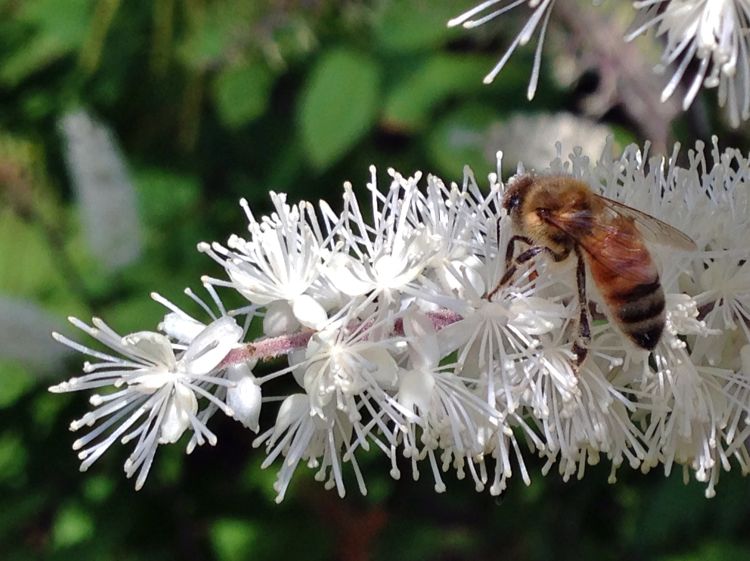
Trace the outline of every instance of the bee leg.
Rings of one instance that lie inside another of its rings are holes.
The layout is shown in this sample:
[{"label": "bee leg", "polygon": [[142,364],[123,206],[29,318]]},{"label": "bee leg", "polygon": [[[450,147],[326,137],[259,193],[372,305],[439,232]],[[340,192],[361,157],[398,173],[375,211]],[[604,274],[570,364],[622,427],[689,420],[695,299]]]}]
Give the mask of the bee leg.
[{"label": "bee leg", "polygon": [[[522,242],[528,245],[533,245],[532,240],[524,236],[518,235],[513,235],[506,246],[505,265],[505,272],[503,276],[494,288],[484,297],[489,301],[513,276],[517,269],[516,264],[513,263],[513,258],[515,251],[515,246],[516,242]],[[540,247],[532,247],[537,251],[526,258],[524,262],[540,252]],[[527,250],[516,259],[516,263],[522,263],[523,261],[519,261],[521,257],[531,250]],[[499,238],[499,221],[498,223],[498,240]]]},{"label": "bee leg", "polygon": [[506,271],[494,289],[486,295],[486,300],[491,300],[494,295],[504,286],[508,283],[515,273],[518,265],[523,264],[542,252],[548,252],[556,262],[562,261],[568,257],[570,250],[566,250],[558,254],[548,247],[544,246],[533,246],[523,252],[516,257],[514,262],[512,258],[514,249],[511,245],[516,241],[522,241],[531,245],[531,240],[523,236],[514,236],[508,244],[508,249],[506,253]]},{"label": "bee leg", "polygon": [[582,365],[588,353],[588,348],[591,339],[590,326],[588,312],[588,305],[586,293],[586,283],[585,264],[579,248],[576,246],[577,265],[576,272],[580,313],[578,338],[574,343],[572,349],[576,357],[576,370]]},{"label": "bee leg", "polygon": [[[510,268],[513,260],[513,256],[515,251],[515,242],[522,242],[527,245],[532,246],[533,244],[532,240],[527,237],[519,235],[514,235],[509,241],[506,247],[505,264],[506,274]],[[498,238],[499,236],[499,229],[498,231]]]}]

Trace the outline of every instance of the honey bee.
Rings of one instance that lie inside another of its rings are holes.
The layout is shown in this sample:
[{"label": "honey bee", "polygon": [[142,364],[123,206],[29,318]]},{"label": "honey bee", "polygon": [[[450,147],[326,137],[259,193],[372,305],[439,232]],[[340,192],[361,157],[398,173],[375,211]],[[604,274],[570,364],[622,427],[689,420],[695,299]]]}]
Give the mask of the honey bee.
[{"label": "honey bee", "polygon": [[[696,246],[692,239],[677,229],[649,215],[594,193],[584,181],[562,175],[536,176],[527,174],[514,177],[509,184],[503,197],[503,205],[511,218],[515,233],[507,244],[505,273],[498,284],[486,297],[490,299],[511,280],[518,266],[545,251],[556,263],[565,260],[573,253],[577,260],[576,275],[580,313],[578,338],[573,345],[577,368],[585,361],[590,341],[590,329],[586,288],[586,265],[604,300],[609,316],[623,333],[636,345],[646,350],[653,350],[659,341],[665,326],[665,298],[657,269],[645,244],[646,240],[668,245],[681,250],[695,250]],[[515,257],[515,245],[521,243],[530,246]]]}]

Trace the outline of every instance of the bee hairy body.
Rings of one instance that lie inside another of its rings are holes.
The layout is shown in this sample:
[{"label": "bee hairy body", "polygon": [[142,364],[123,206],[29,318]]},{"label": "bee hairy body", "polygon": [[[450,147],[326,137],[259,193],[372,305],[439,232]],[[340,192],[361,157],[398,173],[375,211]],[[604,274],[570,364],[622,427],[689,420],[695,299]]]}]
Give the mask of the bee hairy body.
[{"label": "bee hairy body", "polygon": [[[585,182],[567,176],[557,175],[542,176],[522,175],[513,179],[507,187],[503,202],[518,235],[513,237],[507,251],[507,263],[510,270],[514,252],[513,241],[521,241],[533,247],[517,257],[519,263],[543,250],[552,255],[555,261],[562,261],[574,253],[578,258],[578,279],[581,310],[581,342],[577,342],[579,363],[583,360],[589,336],[584,266],[588,269],[606,305],[608,316],[631,341],[643,349],[652,350],[658,343],[666,323],[665,298],[658,272],[644,240],[644,231],[661,243],[667,243],[683,249],[694,249],[694,243],[685,235],[657,219],[594,193]],[[501,284],[508,281],[511,275],[507,272]]]}]

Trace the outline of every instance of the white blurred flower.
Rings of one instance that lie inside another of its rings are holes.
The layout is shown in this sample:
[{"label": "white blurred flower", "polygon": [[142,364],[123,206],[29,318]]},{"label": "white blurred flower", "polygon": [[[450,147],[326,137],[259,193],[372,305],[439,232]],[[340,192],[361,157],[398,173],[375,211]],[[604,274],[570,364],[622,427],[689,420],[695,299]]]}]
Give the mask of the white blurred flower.
[{"label": "white blurred flower", "polygon": [[[683,110],[690,106],[701,87],[718,88],[719,104],[726,108],[730,122],[734,128],[750,117],[750,2],[743,0],[643,0],[634,2],[634,6],[639,12],[628,39],[632,38],[654,27],[657,37],[663,36],[666,43],[661,59],[663,67],[674,65],[675,70],[662,94],[662,100],[669,98],[684,79],[688,80],[683,101]],[[689,67],[692,60],[698,64]]]},{"label": "white blurred flower", "polygon": [[555,147],[550,141],[551,137],[560,141],[562,153],[569,153],[576,146],[581,147],[584,154],[600,154],[607,144],[612,131],[609,127],[589,119],[564,112],[550,114],[536,113],[518,113],[490,126],[487,131],[485,154],[489,162],[494,160],[498,149],[502,148],[504,160],[514,163],[522,162],[527,170],[544,169],[556,155]]},{"label": "white blurred flower", "polygon": [[465,29],[479,26],[517,7],[522,4],[526,4],[531,13],[523,28],[516,37],[496,65],[484,79],[484,83],[491,83],[500,72],[517,47],[526,45],[541,23],[532,71],[527,90],[527,96],[530,101],[534,96],[538,82],[543,44],[547,27],[555,0],[487,0],[448,22],[448,26],[462,25]]},{"label": "white blurred flower", "polygon": [[13,361],[17,361],[28,366],[37,374],[47,376],[69,354],[69,350],[59,346],[52,346],[48,345],[50,330],[59,329],[64,322],[30,300],[5,296],[0,296],[0,357]]},{"label": "white blurred flower", "polygon": [[63,116],[60,121],[60,129],[63,137],[65,162],[69,171],[71,181],[80,205],[86,239],[93,253],[99,261],[110,270],[117,270],[135,261],[140,256],[142,243],[136,193],[116,138],[110,129],[83,109],[79,109]]}]

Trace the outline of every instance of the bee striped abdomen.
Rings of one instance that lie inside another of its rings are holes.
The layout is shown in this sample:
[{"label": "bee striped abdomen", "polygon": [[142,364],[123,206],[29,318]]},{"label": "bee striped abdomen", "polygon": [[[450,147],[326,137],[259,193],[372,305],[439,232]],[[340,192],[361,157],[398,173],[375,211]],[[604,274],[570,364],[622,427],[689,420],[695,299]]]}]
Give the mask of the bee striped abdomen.
[{"label": "bee striped abdomen", "polygon": [[635,285],[624,290],[606,291],[604,295],[605,299],[609,305],[613,318],[623,332],[635,343],[642,348],[652,350],[659,341],[665,325],[665,299],[663,290],[657,276],[653,282]]}]

